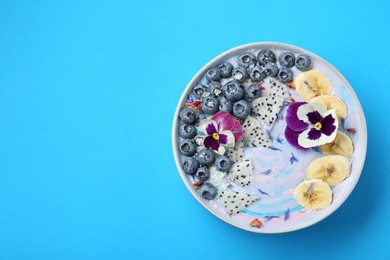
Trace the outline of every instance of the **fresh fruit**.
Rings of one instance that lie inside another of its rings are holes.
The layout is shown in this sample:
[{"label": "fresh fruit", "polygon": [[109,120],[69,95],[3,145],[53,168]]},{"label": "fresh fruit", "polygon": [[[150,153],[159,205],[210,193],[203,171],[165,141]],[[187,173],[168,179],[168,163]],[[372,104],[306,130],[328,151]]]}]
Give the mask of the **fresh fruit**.
[{"label": "fresh fruit", "polygon": [[338,131],[335,138],[333,142],[320,146],[320,152],[324,154],[331,154],[342,155],[348,157],[352,155],[353,151],[353,145],[352,141],[348,135],[340,131]]},{"label": "fresh fruit", "polygon": [[261,97],[257,99],[256,99],[252,102],[253,112],[256,115],[261,118],[261,120],[267,124],[270,129],[271,129],[277,117],[279,112],[283,106],[284,100],[282,97],[276,96],[271,96],[267,97]]},{"label": "fresh fruit", "polygon": [[279,57],[279,62],[281,66],[289,68],[293,67],[295,63],[295,57],[293,53],[291,52],[283,52]]},{"label": "fresh fruit", "polygon": [[264,49],[260,51],[257,56],[257,60],[260,65],[264,65],[271,62],[271,63],[275,63],[276,59],[275,55],[271,50],[267,49]]},{"label": "fresh fruit", "polygon": [[233,164],[228,174],[230,180],[236,184],[244,188],[248,187],[251,183],[253,178],[253,166],[251,161],[249,160],[243,160],[245,161],[238,162]]},{"label": "fresh fruit", "polygon": [[328,95],[332,93],[333,88],[327,76],[323,72],[316,70],[307,70],[309,71],[299,73],[294,80],[294,84],[297,92],[301,98],[308,101],[317,96],[324,95]]},{"label": "fresh fruit", "polygon": [[275,63],[266,63],[263,68],[264,68],[265,74],[268,76],[274,77],[278,74],[279,70],[279,69]]},{"label": "fresh fruit", "polygon": [[252,68],[249,73],[250,78],[254,81],[259,81],[263,79],[268,76],[267,75],[265,69],[259,66],[256,66]]},{"label": "fresh fruit", "polygon": [[203,149],[201,150],[200,150],[196,157],[196,158],[200,164],[200,165],[205,166],[209,166],[213,164],[215,160],[215,153],[212,151],[207,149]]},{"label": "fresh fruit", "polygon": [[293,78],[293,74],[292,70],[286,67],[280,67],[277,75],[277,79],[282,82],[285,83],[291,81]]},{"label": "fresh fruit", "polygon": [[233,162],[237,162],[242,160],[243,159],[244,151],[244,139],[242,139],[237,143],[235,144],[234,148],[227,150],[227,153],[229,157]]},{"label": "fresh fruit", "polygon": [[201,99],[203,96],[207,91],[207,87],[205,85],[201,84],[197,84],[193,89],[192,94],[193,92],[194,97],[197,99]]},{"label": "fresh fruit", "polygon": [[217,170],[223,172],[228,172],[230,169],[232,165],[232,161],[226,156],[221,156],[216,159],[215,164]]},{"label": "fresh fruit", "polygon": [[234,102],[239,100],[243,97],[244,93],[244,90],[239,81],[235,80],[232,80],[228,82],[223,86],[223,93],[226,99],[226,100]]},{"label": "fresh fruit", "polygon": [[237,61],[239,65],[243,67],[248,68],[252,66],[256,63],[256,58],[253,54],[249,53],[244,53],[239,56]]},{"label": "fresh fruit", "polygon": [[207,96],[202,99],[202,109],[201,107],[202,112],[207,113],[205,114],[211,115],[217,113],[219,110],[219,99],[215,97],[211,96]]},{"label": "fresh fruit", "polygon": [[301,206],[311,210],[319,210],[323,209],[327,207],[331,204],[333,194],[331,189],[327,183],[322,180],[318,179],[309,179],[311,180],[306,180],[299,184],[296,188],[294,192],[294,196],[298,204],[302,205]]},{"label": "fresh fruit", "polygon": [[182,163],[182,166],[185,173],[189,175],[193,175],[197,170],[199,168],[199,164],[197,160],[193,157],[185,157]]},{"label": "fresh fruit", "polygon": [[296,68],[302,71],[305,71],[310,69],[311,65],[311,60],[309,56],[305,54],[300,54],[302,55],[297,56],[295,63]]},{"label": "fresh fruit", "polygon": [[218,192],[216,187],[210,183],[203,183],[197,191],[199,195],[203,198],[207,200],[211,200],[215,198]]},{"label": "fresh fruit", "polygon": [[261,96],[261,90],[259,86],[259,85],[254,83],[254,84],[249,85],[246,90],[246,98],[250,100],[252,100],[257,98]]},{"label": "fresh fruit", "polygon": [[259,200],[259,196],[242,193],[229,190],[225,190],[220,192],[219,198],[220,202],[223,206],[226,213],[231,216],[238,214],[241,211],[258,200]]},{"label": "fresh fruit", "polygon": [[269,96],[276,96],[283,97],[284,99],[284,101],[289,102],[291,98],[290,93],[287,86],[283,83],[274,78],[269,77],[267,78],[266,78],[262,84],[263,88],[264,87],[266,95]]},{"label": "fresh fruit", "polygon": [[220,111],[229,112],[227,113],[232,113],[233,109],[233,104],[229,101],[225,101],[227,100],[223,101],[220,107]]},{"label": "fresh fruit", "polygon": [[232,74],[233,79],[237,80],[237,81],[241,82],[245,81],[248,77],[249,76],[247,70],[243,67],[240,66],[233,69]]},{"label": "fresh fruit", "polygon": [[195,111],[190,108],[183,108],[179,113],[179,117],[181,122],[186,124],[190,124],[194,123],[196,119],[196,115]]},{"label": "fresh fruit", "polygon": [[221,78],[228,78],[232,76],[233,67],[231,63],[227,62],[225,62],[221,64],[218,67],[218,68],[220,75]]},{"label": "fresh fruit", "polygon": [[340,183],[346,178],[348,177],[351,170],[351,161],[347,158],[343,156],[339,155],[330,155],[321,157],[311,162],[306,170],[307,178],[310,179],[321,179],[326,182],[331,186],[334,186]]},{"label": "fresh fruit", "polygon": [[195,176],[198,180],[203,181],[207,181],[210,177],[210,172],[208,168],[209,167],[203,166],[199,167],[196,171]]},{"label": "fresh fruit", "polygon": [[272,142],[269,138],[266,132],[263,128],[260,122],[254,117],[247,117],[242,126],[243,126],[244,132],[244,139],[246,144],[250,147],[256,148],[257,147],[262,147],[266,148],[270,146],[271,146]]},{"label": "fresh fruit", "polygon": [[311,104],[313,102],[320,103],[324,104],[326,106],[327,110],[334,109],[336,110],[337,117],[340,119],[342,118],[346,118],[347,116],[347,107],[345,104],[339,97],[330,95],[324,95],[316,97],[315,97],[310,100]]},{"label": "fresh fruit", "polygon": [[251,110],[250,104],[245,100],[240,100],[236,102],[235,102],[233,106],[233,110],[232,110],[235,117],[242,119],[246,118],[249,114]]},{"label": "fresh fruit", "polygon": [[180,143],[179,148],[180,152],[184,155],[189,156],[193,155],[196,151],[196,146],[193,140],[189,139],[183,139]]},{"label": "fresh fruit", "polygon": [[222,87],[220,83],[218,82],[212,82],[208,85],[209,89],[209,92],[215,96],[217,97],[221,95],[222,93]]},{"label": "fresh fruit", "polygon": [[208,70],[207,69],[206,75],[206,79],[211,82],[212,81],[216,81],[220,79],[220,74],[218,69],[216,68],[212,68]]},{"label": "fresh fruit", "polygon": [[184,138],[187,139],[191,139],[195,137],[197,133],[197,130],[195,126],[187,124],[181,124],[179,127],[179,135]]}]

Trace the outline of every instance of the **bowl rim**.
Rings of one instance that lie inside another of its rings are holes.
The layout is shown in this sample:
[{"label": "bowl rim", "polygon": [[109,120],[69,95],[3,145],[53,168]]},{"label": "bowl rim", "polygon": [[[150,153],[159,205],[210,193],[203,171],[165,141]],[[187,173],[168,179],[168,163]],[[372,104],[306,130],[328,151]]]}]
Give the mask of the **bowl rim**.
[{"label": "bowl rim", "polygon": [[[194,198],[209,212],[217,218],[228,224],[240,229],[254,233],[261,234],[274,234],[285,233],[300,230],[311,226],[323,220],[336,211],[345,201],[351,194],[360,178],[364,166],[367,150],[367,138],[368,138],[366,121],[363,109],[357,96],[351,85],[343,75],[330,63],[321,57],[303,48],[288,44],[277,42],[253,42],[232,48],[218,55],[202,67],[192,78],[185,88],[178,102],[174,115],[172,127],[172,146],[175,162],[180,175],[185,185]],[[215,64],[220,62],[233,55],[246,50],[255,48],[260,49],[264,48],[287,49],[297,53],[304,53],[324,63],[338,76],[344,84],[356,105],[357,112],[362,121],[362,154],[356,170],[356,177],[350,186],[350,188],[344,196],[334,205],[332,209],[324,213],[318,218],[313,218],[301,225],[297,225],[281,230],[269,231],[265,231],[261,229],[254,229],[250,226],[246,227],[237,225],[229,216],[221,216],[210,210],[205,200],[200,197],[189,180],[188,175],[183,172],[180,161],[180,154],[177,148],[178,146],[178,129],[179,123],[178,116],[184,102],[187,97],[191,87],[199,81],[207,70]]]}]

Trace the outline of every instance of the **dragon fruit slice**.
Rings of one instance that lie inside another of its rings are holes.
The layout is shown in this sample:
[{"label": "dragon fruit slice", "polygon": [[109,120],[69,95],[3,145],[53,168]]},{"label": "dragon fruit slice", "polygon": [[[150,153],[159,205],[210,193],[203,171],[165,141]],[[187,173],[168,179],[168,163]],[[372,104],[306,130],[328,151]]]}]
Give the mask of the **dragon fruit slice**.
[{"label": "dragon fruit slice", "polygon": [[261,97],[257,99],[252,102],[253,112],[256,115],[264,122],[265,122],[269,129],[272,129],[274,123],[284,103],[284,99],[283,97],[275,96],[269,96],[267,97]]},{"label": "dragon fruit slice", "polygon": [[224,207],[225,212],[231,216],[238,214],[241,211],[256,201],[259,200],[259,196],[242,193],[233,191],[227,189],[223,191],[222,190],[219,196],[219,199],[221,203]]},{"label": "dragon fruit slice", "polygon": [[249,160],[244,160],[244,161],[233,164],[231,169],[228,173],[229,179],[236,184],[244,188],[248,187],[251,183],[253,178],[253,166],[251,161]]},{"label": "dragon fruit slice", "polygon": [[237,143],[236,143],[234,148],[228,150],[227,154],[232,161],[235,162],[241,161],[243,160],[244,152],[244,139],[242,139]]},{"label": "dragon fruit slice", "polygon": [[267,96],[278,96],[283,97],[285,101],[290,101],[291,96],[287,86],[283,83],[274,78],[270,77],[267,77],[262,84],[262,85],[265,89]]},{"label": "dragon fruit slice", "polygon": [[266,132],[260,122],[254,117],[247,117],[243,124],[244,134],[244,139],[247,145],[254,148],[258,147],[262,147],[266,148],[270,146],[271,146],[272,142],[269,138]]}]

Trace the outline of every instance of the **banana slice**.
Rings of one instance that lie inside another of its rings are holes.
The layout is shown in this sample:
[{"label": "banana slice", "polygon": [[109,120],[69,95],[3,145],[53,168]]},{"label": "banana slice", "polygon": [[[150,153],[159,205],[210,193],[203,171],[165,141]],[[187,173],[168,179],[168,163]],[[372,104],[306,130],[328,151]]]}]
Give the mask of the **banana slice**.
[{"label": "banana slice", "polygon": [[311,99],[310,102],[322,103],[323,104],[327,107],[327,110],[334,109],[336,110],[336,115],[337,113],[338,118],[346,118],[347,116],[347,107],[345,104],[339,97],[330,95],[321,95],[323,96],[318,96]]},{"label": "banana slice", "polygon": [[319,147],[321,153],[326,154],[331,154],[342,155],[348,157],[352,156],[353,150],[353,146],[352,141],[349,136],[344,133],[340,131],[338,131],[335,138],[333,142],[323,145]]},{"label": "banana slice", "polygon": [[340,183],[346,178],[348,177],[351,170],[351,161],[346,157],[339,155],[329,155],[317,159],[312,161],[306,170],[307,178],[310,179],[321,179],[326,182],[331,186],[334,186]]},{"label": "banana slice", "polygon": [[322,95],[328,95],[332,93],[333,88],[327,76],[323,73],[317,70],[310,70],[308,71],[299,73],[294,80],[294,84],[299,95],[303,99],[308,101],[314,97]]},{"label": "banana slice", "polygon": [[294,195],[297,202],[302,206],[308,209],[313,210],[319,210],[323,209],[327,207],[331,204],[332,200],[333,193],[330,187],[327,183],[322,180],[318,179],[309,179],[311,180],[306,180],[299,184],[294,191]]}]

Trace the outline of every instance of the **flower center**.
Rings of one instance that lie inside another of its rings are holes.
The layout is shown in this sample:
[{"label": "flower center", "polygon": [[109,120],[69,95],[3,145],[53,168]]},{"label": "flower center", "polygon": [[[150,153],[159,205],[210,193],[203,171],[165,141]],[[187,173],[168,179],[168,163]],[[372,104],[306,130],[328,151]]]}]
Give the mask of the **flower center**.
[{"label": "flower center", "polygon": [[317,122],[315,126],[316,130],[321,130],[322,126],[321,122],[318,122],[318,124]]},{"label": "flower center", "polygon": [[219,138],[219,135],[217,133],[213,133],[212,135],[213,139],[217,140],[218,142]]}]

